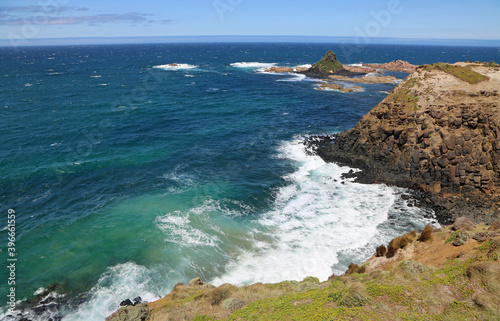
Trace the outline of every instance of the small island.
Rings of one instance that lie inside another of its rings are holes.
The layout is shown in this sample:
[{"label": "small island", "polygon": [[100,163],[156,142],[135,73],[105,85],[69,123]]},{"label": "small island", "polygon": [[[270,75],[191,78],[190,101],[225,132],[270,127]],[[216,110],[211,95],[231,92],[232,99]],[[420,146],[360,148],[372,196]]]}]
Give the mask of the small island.
[{"label": "small island", "polygon": [[382,64],[364,64],[353,66],[348,66],[344,65],[337,59],[336,55],[333,51],[329,50],[323,58],[308,68],[301,66],[292,67],[280,66],[275,66],[265,69],[264,72],[277,73],[295,73],[305,75],[309,77],[322,79],[322,82],[315,88],[319,90],[331,90],[348,93],[361,91],[364,89],[359,86],[344,86],[338,82],[373,84],[374,83],[396,83],[400,80],[393,76],[377,75],[382,73],[382,70],[397,71],[409,73],[415,71],[418,66],[400,60]]}]

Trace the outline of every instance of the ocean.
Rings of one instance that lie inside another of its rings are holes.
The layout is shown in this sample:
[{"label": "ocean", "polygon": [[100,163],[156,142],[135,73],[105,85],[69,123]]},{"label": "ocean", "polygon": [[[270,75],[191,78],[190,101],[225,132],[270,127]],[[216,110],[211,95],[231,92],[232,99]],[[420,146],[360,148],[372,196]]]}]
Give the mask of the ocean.
[{"label": "ocean", "polygon": [[[116,310],[122,300],[140,296],[147,301],[160,299],[177,284],[198,276],[215,285],[230,283],[238,285],[297,280],[313,275],[323,281],[333,274],[342,274],[351,262],[360,263],[372,255],[376,247],[407,231],[423,228],[427,224],[439,225],[430,209],[414,206],[415,200],[400,197],[410,191],[383,185],[362,185],[340,177],[351,170],[307,154],[301,141],[310,135],[337,133],[353,127],[361,117],[385,97],[395,84],[364,84],[362,92],[348,93],[315,90],[319,80],[293,74],[272,74],[264,72],[265,67],[315,64],[329,50],[333,50],[344,64],[379,63],[400,59],[416,64],[443,62],[500,60],[500,48],[381,45],[350,46],[333,44],[228,43],[224,44],[159,44],[0,48],[0,148],[1,263],[6,266],[0,269],[0,319],[18,320],[24,317],[34,320],[102,320]],[[28,302],[49,287],[60,304],[40,306]],[[20,315],[10,318],[7,305],[13,286]],[[384,72],[403,80],[406,73]],[[12,225],[15,229],[15,242],[8,241]],[[15,261],[14,277],[8,266]],[[8,222],[12,212],[15,222]]]}]

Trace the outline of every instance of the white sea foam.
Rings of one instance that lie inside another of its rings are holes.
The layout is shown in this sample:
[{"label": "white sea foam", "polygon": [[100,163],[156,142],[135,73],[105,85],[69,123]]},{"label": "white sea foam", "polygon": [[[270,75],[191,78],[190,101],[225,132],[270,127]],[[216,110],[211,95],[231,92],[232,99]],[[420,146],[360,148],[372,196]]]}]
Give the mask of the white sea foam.
[{"label": "white sea foam", "polygon": [[193,226],[191,219],[191,213],[186,214],[179,211],[175,211],[163,216],[156,217],[155,224],[156,226],[165,233],[166,237],[165,241],[175,243],[181,246],[215,246],[218,241],[217,237],[209,234]]},{"label": "white sea foam", "polygon": [[312,67],[312,64],[305,64],[301,65],[297,66],[297,67],[310,68]]},{"label": "white sea foam", "polygon": [[152,280],[151,275],[152,271],[143,266],[128,261],[128,263],[117,265],[108,269],[100,278],[96,285],[89,291],[89,299],[84,303],[74,312],[64,318],[65,321],[81,321],[79,320],[94,321],[103,320],[117,310],[121,301],[127,298],[132,299],[139,296],[145,301],[151,302],[160,298],[158,294],[151,292],[151,289],[157,288]]},{"label": "white sea foam", "polygon": [[351,255],[350,259],[360,262],[369,257],[370,249],[360,252],[363,256],[351,256],[368,247],[369,242],[375,239],[386,242],[398,232],[394,231],[381,232],[380,226],[387,221],[390,209],[400,191],[383,185],[371,185],[359,184],[341,178],[342,173],[349,172],[349,168],[330,163],[325,163],[320,157],[307,155],[299,141],[284,143],[280,149],[280,157],[287,159],[296,164],[296,171],[283,177],[288,181],[287,185],[277,190],[272,210],[264,214],[257,222],[261,227],[253,231],[254,235],[265,234],[271,241],[255,242],[255,249],[241,249],[237,257],[227,265],[225,274],[212,280],[212,284],[219,285],[224,283],[245,284],[257,282],[279,282],[285,280],[301,280],[307,276],[315,276],[324,281],[335,271],[334,266],[339,265],[339,255]]},{"label": "white sea foam", "polygon": [[103,76],[99,75],[94,75],[89,77],[93,78],[100,78]]},{"label": "white sea foam", "polygon": [[288,82],[299,82],[304,80],[308,77],[306,75],[300,74],[299,74],[288,73],[286,74],[291,76],[290,78],[282,79],[277,80],[277,81]]},{"label": "white sea foam", "polygon": [[260,69],[264,69],[272,67],[278,65],[275,63],[271,63],[253,62],[238,62],[234,63],[231,63],[230,66],[238,68],[243,68]]},{"label": "white sea foam", "polygon": [[41,287],[40,288],[36,290],[33,294],[36,295],[38,295],[44,292],[45,290],[45,288]]},{"label": "white sea foam", "polygon": [[199,67],[196,65],[185,64],[179,63],[174,63],[172,64],[168,64],[153,66],[153,68],[155,68],[170,71],[184,70],[189,69],[193,69]]}]

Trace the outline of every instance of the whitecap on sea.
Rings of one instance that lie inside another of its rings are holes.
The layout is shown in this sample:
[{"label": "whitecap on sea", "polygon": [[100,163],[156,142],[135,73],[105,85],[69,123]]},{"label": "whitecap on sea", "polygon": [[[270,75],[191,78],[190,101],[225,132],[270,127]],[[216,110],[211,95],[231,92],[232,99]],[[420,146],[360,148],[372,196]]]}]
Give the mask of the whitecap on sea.
[{"label": "whitecap on sea", "polygon": [[237,62],[235,63],[231,63],[230,66],[238,68],[251,68],[255,69],[262,68],[269,68],[277,65],[275,64],[277,63],[272,63],[252,62]]},{"label": "whitecap on sea", "polygon": [[153,68],[165,70],[169,71],[173,71],[189,69],[193,69],[199,67],[195,65],[186,64],[182,64],[172,63],[173,64],[168,64],[153,66]]},{"label": "whitecap on sea", "polygon": [[308,77],[306,75],[300,74],[287,73],[287,75],[291,76],[290,78],[282,79],[277,80],[277,81],[290,82],[299,82],[304,80]]}]

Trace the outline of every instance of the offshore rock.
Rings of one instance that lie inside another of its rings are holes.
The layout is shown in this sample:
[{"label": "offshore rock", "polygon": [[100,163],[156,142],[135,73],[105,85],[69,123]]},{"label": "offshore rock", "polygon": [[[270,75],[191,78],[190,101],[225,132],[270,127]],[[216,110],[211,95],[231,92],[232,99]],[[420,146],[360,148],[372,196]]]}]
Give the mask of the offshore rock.
[{"label": "offshore rock", "polygon": [[279,66],[275,67],[271,67],[264,70],[266,72],[284,73],[294,72],[294,68],[282,66]]},{"label": "offshore rock", "polygon": [[325,160],[362,169],[362,173],[357,173],[357,181],[367,183],[382,183],[413,188],[424,193],[422,199],[434,207],[439,221],[445,224],[451,223],[455,217],[466,216],[474,221],[490,223],[500,218],[500,67],[477,63],[457,63],[453,65],[439,64],[421,66],[401,83],[380,103],[364,116],[354,128],[332,137],[316,138],[304,143],[310,151],[314,151]]},{"label": "offshore rock", "polygon": [[363,73],[376,73],[377,71],[377,70],[371,67],[357,66],[345,66],[344,64],[344,69],[345,69],[352,72]]},{"label": "offshore rock", "polygon": [[393,61],[388,63],[380,64],[364,64],[362,65],[369,68],[382,69],[383,69],[391,71],[395,71],[411,73],[415,71],[420,66],[411,64],[407,61],[397,60],[398,61]]},{"label": "offshore rock", "polygon": [[356,75],[363,75],[368,72],[353,72],[345,69],[343,65],[337,58],[335,54],[330,49],[323,58],[312,66],[312,67],[305,71],[299,72],[300,73],[310,77],[321,78],[326,78],[331,75],[351,76]]}]

